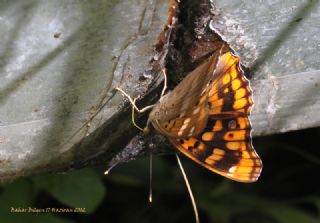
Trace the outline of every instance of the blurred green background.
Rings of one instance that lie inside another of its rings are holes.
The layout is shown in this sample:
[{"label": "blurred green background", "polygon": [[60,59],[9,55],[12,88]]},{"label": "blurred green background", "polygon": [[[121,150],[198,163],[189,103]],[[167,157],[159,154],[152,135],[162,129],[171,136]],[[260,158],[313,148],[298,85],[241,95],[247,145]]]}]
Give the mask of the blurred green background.
[{"label": "blurred green background", "polygon": [[[6,223],[27,222],[40,223],[107,222],[154,222],[194,222],[194,216],[189,196],[183,179],[173,155],[154,157],[153,184],[153,204],[148,203],[149,181],[149,158],[140,159],[115,167],[107,177],[103,175],[105,167],[85,169],[63,174],[52,174],[42,175],[0,184],[0,222]],[[320,142],[320,128],[256,138],[252,141],[264,164],[264,168],[258,183],[244,184],[230,181],[207,170],[181,155],[182,161],[189,178],[199,209],[201,222],[238,223],[320,223],[320,217]],[[10,208],[85,208],[85,213],[14,213]]]}]

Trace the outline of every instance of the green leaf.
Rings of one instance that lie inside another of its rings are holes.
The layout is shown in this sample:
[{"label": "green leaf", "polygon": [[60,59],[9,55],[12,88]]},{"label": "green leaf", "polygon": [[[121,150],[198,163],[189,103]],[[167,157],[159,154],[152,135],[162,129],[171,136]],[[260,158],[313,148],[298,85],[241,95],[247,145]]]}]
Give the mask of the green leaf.
[{"label": "green leaf", "polygon": [[34,181],[36,185],[49,193],[56,199],[60,202],[68,206],[75,208],[85,208],[85,213],[90,213],[94,211],[102,201],[105,195],[105,188],[101,179],[92,169],[84,169],[84,170],[72,172],[64,175],[60,174],[54,175],[35,177]]},{"label": "green leaf", "polygon": [[8,184],[4,187],[2,192],[0,196],[0,209],[10,211],[11,206],[12,207],[26,207],[32,205],[33,200],[36,193],[37,192],[33,190],[31,183],[25,180],[21,180]]},{"label": "green leaf", "polygon": [[23,180],[19,180],[12,183],[6,183],[4,186],[2,191],[0,195],[0,222],[8,222],[13,223],[28,222],[41,223],[39,222],[54,223],[72,223],[72,221],[68,221],[56,216],[45,214],[28,213],[20,212],[15,211],[20,210],[26,209],[33,208],[33,202],[35,197],[38,192],[32,185],[31,181]]}]

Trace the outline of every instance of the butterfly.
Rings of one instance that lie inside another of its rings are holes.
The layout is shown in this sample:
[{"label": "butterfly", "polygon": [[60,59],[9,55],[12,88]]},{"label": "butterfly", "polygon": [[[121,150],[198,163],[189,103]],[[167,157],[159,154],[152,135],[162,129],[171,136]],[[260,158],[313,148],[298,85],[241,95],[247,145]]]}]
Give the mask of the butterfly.
[{"label": "butterfly", "polygon": [[159,133],[163,135],[182,153],[204,167],[225,177],[240,182],[254,182],[259,178],[262,168],[262,162],[252,145],[251,132],[251,125],[249,117],[253,103],[252,96],[252,91],[249,84],[240,66],[240,58],[231,52],[220,53],[211,56],[186,76],[173,90],[161,97],[159,102],[154,106],[149,115],[147,126],[153,128]]}]

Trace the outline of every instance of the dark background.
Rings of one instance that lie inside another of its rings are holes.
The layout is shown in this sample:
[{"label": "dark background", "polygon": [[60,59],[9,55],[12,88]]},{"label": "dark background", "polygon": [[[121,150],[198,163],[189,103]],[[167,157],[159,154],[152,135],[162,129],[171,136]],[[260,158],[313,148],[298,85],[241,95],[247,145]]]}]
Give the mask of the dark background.
[{"label": "dark background", "polygon": [[[143,158],[115,167],[108,176],[102,175],[106,167],[80,170],[65,174],[48,174],[2,184],[0,188],[0,222],[55,222],[59,223],[84,222],[154,222],[194,222],[194,214],[188,193],[174,155],[154,156],[153,183],[153,204],[148,203],[149,183],[149,158]],[[181,155],[182,162],[187,173],[199,208],[201,222],[268,223],[320,222],[320,154],[319,149],[320,129],[316,128],[276,135],[254,138],[253,143],[264,164],[262,174],[257,183],[245,184],[231,181],[209,171]],[[11,213],[12,208],[60,208],[64,209],[78,207],[87,209],[85,214],[71,213]]]}]

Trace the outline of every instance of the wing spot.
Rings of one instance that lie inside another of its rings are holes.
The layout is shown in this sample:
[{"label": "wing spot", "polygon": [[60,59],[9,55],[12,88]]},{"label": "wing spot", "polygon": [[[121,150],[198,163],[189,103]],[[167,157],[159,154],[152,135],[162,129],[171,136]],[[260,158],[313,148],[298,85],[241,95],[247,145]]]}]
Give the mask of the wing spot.
[{"label": "wing spot", "polygon": [[219,161],[223,159],[223,156],[219,156],[219,155],[214,154],[206,158],[204,162],[210,164],[208,165],[212,165],[216,163],[216,161]]},{"label": "wing spot", "polygon": [[184,140],[182,139],[180,139],[179,142],[180,144],[184,144]]},{"label": "wing spot", "polygon": [[206,132],[202,134],[202,140],[207,141],[211,141],[212,140],[214,136],[214,132]]},{"label": "wing spot", "polygon": [[241,157],[242,156],[242,152],[238,151],[235,151],[233,155],[237,157]]},{"label": "wing spot", "polygon": [[227,132],[224,136],[224,140],[229,141],[233,141],[234,135],[234,133],[232,132]]},{"label": "wing spot", "polygon": [[186,112],[185,111],[183,112],[179,115],[178,114],[178,118],[179,116],[180,118],[185,116]]},{"label": "wing spot", "polygon": [[246,98],[241,98],[243,99],[238,100],[233,104],[233,108],[236,110],[242,108],[246,106],[248,101],[247,100]]},{"label": "wing spot", "polygon": [[204,162],[212,166],[217,162],[215,160],[210,158],[209,156],[207,159],[206,158]]},{"label": "wing spot", "polygon": [[239,79],[235,79],[237,80],[232,81],[232,88],[233,90],[237,90],[239,87],[240,89],[241,83]]},{"label": "wing spot", "polygon": [[243,173],[241,174],[246,173],[251,173],[252,169],[252,167],[248,166],[241,166],[237,169],[240,169],[237,171]]},{"label": "wing spot", "polygon": [[230,173],[234,173],[236,171],[237,167],[235,166],[231,166],[233,167],[229,168],[228,172]]},{"label": "wing spot", "polygon": [[244,167],[251,167],[251,169],[254,165],[255,164],[253,160],[249,159],[248,159],[241,161],[240,165]]},{"label": "wing spot", "polygon": [[191,118],[186,118],[188,119],[185,119],[183,123],[184,125],[189,123],[191,120]]},{"label": "wing spot", "polygon": [[179,131],[183,131],[188,127],[188,123],[184,124],[183,125],[180,129]]},{"label": "wing spot", "polygon": [[225,151],[221,149],[217,148],[213,148],[215,149],[213,151],[214,155],[224,156],[225,155]]},{"label": "wing spot", "polygon": [[228,123],[228,128],[231,129],[235,129],[237,126],[237,124],[235,120],[230,120]]},{"label": "wing spot", "polygon": [[194,144],[194,148],[198,148],[200,144],[200,141],[196,141]]},{"label": "wing spot", "polygon": [[216,92],[216,88],[214,85],[211,90],[209,92],[208,96],[210,97]]},{"label": "wing spot", "polygon": [[238,73],[242,73],[237,69],[236,68],[234,65],[231,70],[231,75],[233,80],[234,79],[238,76]]},{"label": "wing spot", "polygon": [[230,76],[231,75],[227,74],[223,77],[222,83],[223,82],[224,85],[228,84],[230,81]]},{"label": "wing spot", "polygon": [[241,143],[239,142],[227,142],[226,145],[227,148],[231,150],[237,150],[241,148]]},{"label": "wing spot", "polygon": [[248,125],[249,127],[249,124],[245,118],[241,117],[240,117],[238,118],[237,119],[238,125],[236,126],[240,129],[245,129]]},{"label": "wing spot", "polygon": [[234,97],[235,99],[239,99],[245,96],[246,92],[247,91],[243,88],[241,88],[237,90]]},{"label": "wing spot", "polygon": [[214,131],[221,131],[223,128],[222,121],[221,120],[217,120],[215,124],[212,129]]},{"label": "wing spot", "polygon": [[206,99],[207,101],[207,97],[202,96],[200,99],[200,100],[198,104],[202,104]]},{"label": "wing spot", "polygon": [[199,113],[201,107],[197,107],[193,112],[194,116],[195,115],[198,113]]},{"label": "wing spot", "polygon": [[190,130],[189,134],[188,135],[188,136],[192,136],[193,133],[195,129],[195,126],[193,126]]}]

